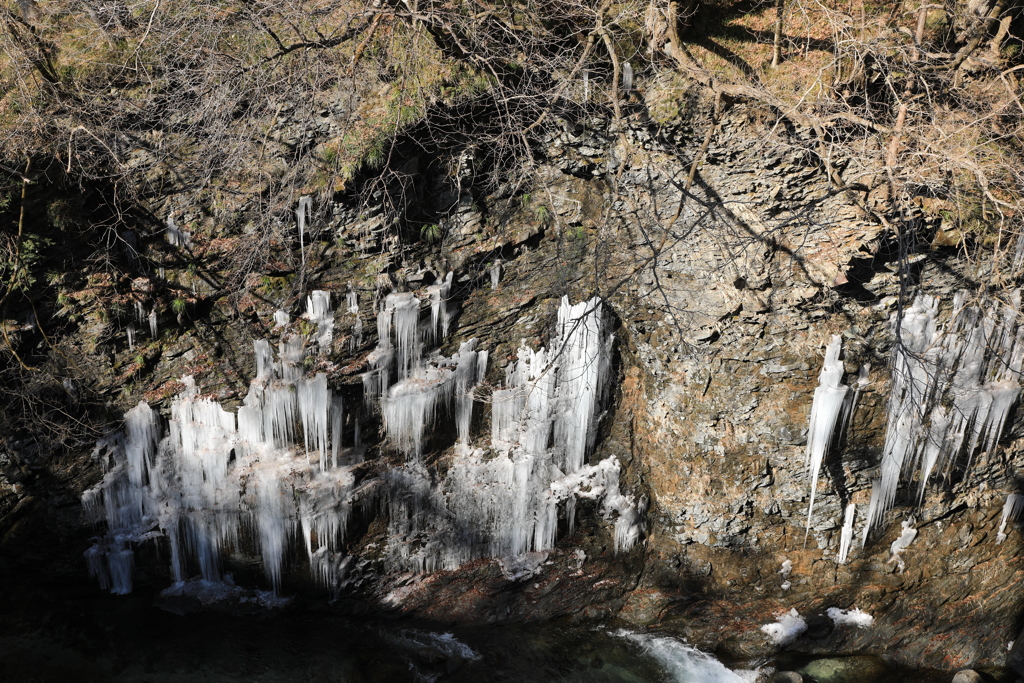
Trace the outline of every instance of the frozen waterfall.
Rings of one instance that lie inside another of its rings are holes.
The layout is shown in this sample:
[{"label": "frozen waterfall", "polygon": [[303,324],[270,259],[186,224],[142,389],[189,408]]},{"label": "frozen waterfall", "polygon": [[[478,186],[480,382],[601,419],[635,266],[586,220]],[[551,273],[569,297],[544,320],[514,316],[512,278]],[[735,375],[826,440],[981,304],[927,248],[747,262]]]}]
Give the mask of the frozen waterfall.
[{"label": "frozen waterfall", "polygon": [[1020,311],[1020,291],[1014,291],[1008,302],[986,299],[971,304],[965,291],[955,295],[949,320],[942,328],[938,322],[938,299],[921,294],[893,323],[897,341],[893,351],[891,391],[887,411],[888,423],[879,479],[874,483],[864,538],[881,523],[884,514],[893,507],[901,476],[917,471],[919,480],[918,500],[922,499],[927,482],[939,471],[965,461],[968,466],[978,450],[991,451],[1002,433],[1007,416],[1019,396],[1021,366],[1024,355],[1024,328],[1017,324]]},{"label": "frozen waterfall", "polygon": [[[197,572],[207,581],[221,580],[225,555],[253,543],[271,587],[281,590],[292,546],[304,547],[312,576],[337,591],[356,564],[343,545],[353,505],[380,503],[389,518],[385,557],[389,568],[422,572],[454,567],[480,557],[512,558],[553,548],[561,517],[572,526],[577,500],[588,499],[613,526],[615,551],[626,551],[640,540],[646,503],[620,491],[620,463],[613,457],[589,463],[608,391],[613,340],[600,298],[573,305],[563,297],[549,350],[524,347],[505,370],[505,386],[492,393],[491,449],[473,441],[474,414],[484,391],[488,354],[471,338],[449,357],[423,351],[424,342],[447,336],[450,275],[429,290],[430,318],[422,321],[420,300],[413,294],[388,294],[378,314],[379,341],[364,379],[364,408],[379,409],[388,443],[404,455],[404,464],[380,467],[357,486],[353,465],[362,461],[358,420],[353,417],[354,446],[343,445],[346,415],[325,374],[304,377],[305,339],[294,335],[282,337],[277,354],[266,339],[254,343],[256,375],[238,412],[228,412],[185,377],[186,388],[172,403],[166,429],[150,406],[142,402],[125,415],[125,429],[100,441],[95,454],[104,462],[105,477],[82,497],[89,518],[107,528],[86,553],[87,564],[102,586],[123,594],[131,591],[135,545],[165,537],[174,580],[181,583]],[[423,455],[433,441],[451,446],[445,470],[429,470]],[[307,316],[319,323],[331,317],[327,293],[310,294]],[[358,305],[347,296],[350,310]]]}]

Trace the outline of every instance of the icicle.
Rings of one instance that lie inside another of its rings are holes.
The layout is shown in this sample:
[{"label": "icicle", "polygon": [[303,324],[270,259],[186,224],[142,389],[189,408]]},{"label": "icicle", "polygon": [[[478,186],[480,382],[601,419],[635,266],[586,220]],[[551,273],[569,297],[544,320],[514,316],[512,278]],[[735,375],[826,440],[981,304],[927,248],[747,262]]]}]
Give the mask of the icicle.
[{"label": "icicle", "polygon": [[418,371],[416,376],[400,381],[389,389],[387,395],[382,398],[381,407],[388,436],[391,442],[409,458],[418,460],[422,454],[423,440],[427,426],[432,423],[438,406],[441,402],[450,399],[453,387],[451,370],[427,367]]},{"label": "icicle", "polygon": [[328,410],[330,403],[330,392],[327,385],[327,376],[323,373],[319,373],[312,379],[300,380],[297,387],[297,404],[303,427],[305,449],[307,454],[314,450],[318,452],[320,467],[322,471],[327,469],[327,458]]},{"label": "icicle", "polygon": [[426,288],[431,307],[431,339],[439,341],[447,337],[450,321],[450,314],[448,301],[454,273],[450,271],[444,279]]},{"label": "icicle", "polygon": [[286,448],[294,442],[294,427],[296,408],[296,394],[292,384],[286,383],[274,382],[266,388],[264,396],[264,432],[266,440],[272,443],[275,448]]},{"label": "icicle", "polygon": [[275,328],[281,328],[286,327],[290,322],[290,317],[288,313],[282,310],[277,310],[274,314]]},{"label": "icicle", "polygon": [[901,344],[894,346],[892,385],[887,413],[888,423],[876,504],[869,512],[865,537],[894,503],[900,477],[917,466],[920,485],[917,498],[921,502],[929,479],[940,466],[951,466],[957,457],[966,456],[968,468],[976,450],[994,450],[1010,411],[1020,395],[1020,370],[1024,355],[1024,332],[1019,325],[1020,291],[1012,292],[1009,304],[987,301],[977,306],[967,305],[967,293],[959,292],[954,297],[952,314],[943,331],[937,329],[938,303],[933,297],[919,296],[904,315],[899,327]]},{"label": "icicle", "polygon": [[165,233],[167,242],[173,246],[178,247],[183,247],[187,248],[191,246],[191,237],[189,233],[183,229],[179,228],[176,223],[172,214],[167,217]]},{"label": "icicle", "polygon": [[851,503],[846,506],[845,518],[840,537],[840,547],[838,559],[838,564],[845,564],[847,561],[853,538],[854,529],[853,528],[856,510],[856,505]]},{"label": "icicle", "polygon": [[307,299],[307,312],[305,317],[318,325],[317,342],[322,352],[330,347],[333,334],[334,320],[330,300],[330,293],[322,290],[314,290]]},{"label": "icicle", "polygon": [[819,385],[815,390],[809,422],[806,459],[810,477],[810,498],[805,536],[810,532],[817,481],[822,463],[832,442],[837,422],[845,402],[849,387],[841,383],[844,371],[843,363],[839,359],[843,339],[838,335],[834,335],[826,349],[823,365],[819,377]]},{"label": "icicle", "polygon": [[419,335],[419,300],[411,293],[391,293],[386,298],[384,308],[378,318],[378,328],[380,339],[379,351],[392,348],[391,337],[393,332],[395,353],[393,357],[397,371],[397,379],[401,380],[408,376],[412,368],[419,359],[421,354]]},{"label": "icicle", "polygon": [[495,261],[491,266],[489,270],[491,289],[493,290],[497,289],[500,282],[502,271],[502,265],[501,261]]},{"label": "icicle", "polygon": [[624,62],[622,70],[622,89],[627,93],[631,92],[633,88],[633,68],[629,62]]},{"label": "icicle", "polygon": [[358,298],[358,294],[350,285],[346,296],[347,308],[348,313],[355,318],[352,329],[352,334],[350,342],[350,351],[354,352],[356,348],[362,345],[362,337],[363,327],[359,309]]},{"label": "icicle", "polygon": [[158,331],[156,310],[155,305],[148,316],[148,322],[152,339],[158,339]]},{"label": "icicle", "polygon": [[876,478],[872,480],[872,488],[867,519],[862,536],[862,547],[865,547],[872,527],[871,520],[876,519],[881,517],[881,513],[878,512],[882,491],[880,480]]},{"label": "icicle", "polygon": [[304,355],[303,342],[302,338],[296,335],[285,338],[282,338],[279,345],[280,375],[284,381],[292,383],[297,381],[302,377],[303,371],[302,364]]},{"label": "icicle", "polygon": [[272,585],[275,594],[280,591],[283,560],[287,538],[288,507],[277,469],[267,468],[260,470],[257,476],[257,519],[259,530],[259,540],[265,572]]},{"label": "icicle", "polygon": [[1001,544],[1007,537],[1005,533],[1005,529],[1008,521],[1019,519],[1024,511],[1024,495],[1018,494],[1009,494],[1006,500],[1002,511],[1002,515],[996,539],[997,544]]},{"label": "icicle", "polygon": [[129,350],[134,350],[135,346],[135,340],[136,330],[134,324],[129,323],[126,330],[127,337],[129,348]]},{"label": "icicle", "polygon": [[604,389],[609,362],[611,336],[606,334],[601,301],[597,298],[571,306],[568,297],[563,297],[558,318],[560,342],[557,358],[558,372],[557,412],[554,425],[555,442],[564,448],[563,468],[572,473],[582,466],[596,439],[597,414],[596,410]]},{"label": "icicle", "polygon": [[331,407],[330,411],[331,419],[331,464],[335,469],[338,465],[338,457],[341,450],[342,442],[342,434],[344,421],[343,402],[341,396],[334,395],[331,400]]},{"label": "icicle", "polygon": [[300,241],[300,253],[302,266],[305,267],[305,260],[304,239],[307,221],[311,210],[311,198],[308,196],[303,196],[299,198],[296,210],[296,218]]},{"label": "icicle", "polygon": [[268,380],[273,378],[274,374],[274,369],[273,354],[269,342],[264,339],[253,342],[257,367],[257,380]]},{"label": "icicle", "polygon": [[474,389],[479,380],[480,370],[478,366],[480,353],[484,353],[486,359],[486,352],[476,352],[475,347],[478,340],[474,338],[462,344],[456,357],[455,385],[456,421],[459,443],[463,446],[468,446],[471,421],[474,402]]}]

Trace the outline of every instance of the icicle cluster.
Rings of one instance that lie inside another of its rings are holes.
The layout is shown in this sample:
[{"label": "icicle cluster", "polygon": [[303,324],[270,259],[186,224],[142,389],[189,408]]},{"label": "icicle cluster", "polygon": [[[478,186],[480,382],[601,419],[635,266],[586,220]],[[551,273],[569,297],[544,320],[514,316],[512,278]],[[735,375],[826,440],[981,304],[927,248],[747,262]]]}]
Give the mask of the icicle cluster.
[{"label": "icicle cluster", "polygon": [[[344,420],[340,398],[333,396],[324,374],[301,379],[301,339],[285,339],[276,364],[269,344],[264,340],[256,342],[257,376],[236,416],[210,399],[201,397],[191,378],[185,378],[186,389],[173,401],[168,428],[163,435],[156,415],[144,401],[125,414],[125,434],[100,441],[95,456],[103,458],[106,473],[102,481],[83,496],[83,504],[92,521],[106,521],[107,532],[86,554],[87,564],[102,586],[120,594],[132,591],[133,545],[162,535],[168,539],[172,572],[177,582],[188,579],[190,567],[197,567],[203,579],[214,582],[221,579],[220,558],[227,549],[238,546],[240,530],[247,527],[257,539],[268,580],[279,589],[287,545],[301,527],[313,574],[324,581],[340,579],[345,563],[340,548],[354,495],[354,479],[347,465],[362,461],[361,449],[341,449]],[[299,430],[304,449],[296,448]]]},{"label": "icicle cluster", "polygon": [[313,290],[307,298],[307,311],[304,317],[318,325],[316,340],[322,352],[330,348],[333,335],[334,324],[333,309],[331,308],[330,293],[322,290]]},{"label": "icicle cluster", "polygon": [[173,215],[167,217],[165,234],[167,242],[173,246],[178,247],[191,247],[191,235],[185,230],[176,225]]},{"label": "icicle cluster", "polygon": [[1024,350],[1024,329],[1017,324],[1020,308],[1020,293],[1015,291],[1009,304],[987,300],[980,305],[969,305],[964,291],[954,296],[952,316],[943,330],[938,325],[938,299],[920,295],[896,322],[897,342],[893,353],[892,386],[887,412],[888,423],[879,479],[874,482],[864,538],[880,523],[885,513],[893,506],[901,476],[917,471],[919,479],[918,500],[922,499],[929,479],[938,471],[966,457],[968,465],[976,450],[992,450],[1001,434],[1008,414],[1020,393],[1020,374]]},{"label": "icicle cluster", "polygon": [[352,329],[352,335],[350,341],[350,351],[354,352],[356,348],[362,345],[362,339],[363,327],[359,309],[358,294],[350,285],[346,297],[347,312],[355,318]]},{"label": "icicle cluster", "polygon": [[[464,345],[447,366],[455,365],[453,390],[461,448],[442,483],[434,484],[428,472],[415,460],[401,470],[393,471],[387,485],[391,523],[388,552],[394,567],[422,571],[455,567],[471,559],[484,556],[515,557],[553,547],[562,509],[571,524],[577,499],[595,500],[604,516],[615,519],[615,549],[626,550],[639,540],[645,503],[619,493],[619,462],[613,457],[591,465],[583,464],[593,445],[610,364],[611,341],[599,298],[572,306],[563,298],[552,352],[520,348],[518,361],[507,367],[505,387],[492,393],[492,453],[466,448],[473,398],[463,389],[482,379],[484,358],[477,352],[475,368],[471,348]],[[451,381],[447,375],[433,385],[439,393]],[[384,400],[386,421],[391,409]]]},{"label": "icicle cluster", "polygon": [[[106,463],[105,478],[82,499],[93,521],[106,521],[107,533],[85,554],[91,570],[104,586],[122,594],[131,590],[134,545],[159,536],[167,537],[175,581],[185,581],[196,568],[205,580],[219,580],[222,555],[245,539],[255,539],[269,583],[279,589],[289,546],[304,542],[311,573],[325,584],[337,589],[353,563],[341,548],[352,504],[379,489],[390,520],[386,552],[392,568],[432,571],[486,556],[514,558],[552,548],[561,516],[572,526],[576,501],[588,498],[615,526],[615,550],[627,550],[640,539],[645,504],[619,492],[620,465],[614,457],[588,464],[607,390],[612,340],[599,298],[573,305],[563,298],[551,350],[520,348],[519,358],[507,368],[505,386],[493,393],[492,451],[471,448],[473,418],[489,355],[471,338],[448,359],[436,353],[424,359],[423,344],[448,334],[451,274],[429,290],[430,318],[422,320],[420,302],[413,294],[388,294],[378,314],[379,346],[370,356],[371,369],[364,378],[365,400],[379,405],[389,443],[405,454],[407,462],[356,489],[350,466],[362,460],[358,423],[354,424],[356,447],[342,448],[344,414],[341,399],[333,394],[324,375],[302,376],[303,340],[295,335],[282,337],[276,357],[268,340],[255,342],[256,377],[236,414],[201,396],[191,379],[172,405],[168,429],[162,432],[157,415],[144,402],[125,415],[125,433],[102,441],[96,452]],[[453,461],[442,479],[428,469],[421,458],[431,434],[447,420],[458,436]],[[308,299],[308,316],[319,323],[332,320],[327,294],[315,292]],[[349,311],[358,310],[357,300],[348,296]]]}]

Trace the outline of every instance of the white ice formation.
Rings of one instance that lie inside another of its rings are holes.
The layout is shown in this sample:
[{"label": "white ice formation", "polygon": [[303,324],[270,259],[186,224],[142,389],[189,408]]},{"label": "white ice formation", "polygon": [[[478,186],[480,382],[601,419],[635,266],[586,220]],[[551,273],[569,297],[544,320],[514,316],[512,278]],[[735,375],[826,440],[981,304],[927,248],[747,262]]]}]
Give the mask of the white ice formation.
[{"label": "white ice formation", "polygon": [[903,520],[901,535],[891,544],[890,548],[891,556],[889,561],[897,563],[900,572],[904,571],[905,567],[905,563],[901,557],[901,553],[908,548],[915,539],[918,533],[911,520]]},{"label": "white ice formation", "polygon": [[312,202],[311,197],[307,196],[303,196],[299,198],[296,209],[296,216],[300,245],[300,255],[303,266],[305,265],[305,258],[304,241],[307,223],[311,212]]},{"label": "white ice formation", "polygon": [[777,615],[777,621],[771,624],[763,625],[761,629],[775,644],[784,645],[794,641],[807,630],[807,623],[794,607],[788,612],[783,612]]},{"label": "white ice formation", "polygon": [[360,314],[358,292],[350,286],[346,294],[346,300],[347,312],[355,318],[352,328],[352,334],[350,338],[350,351],[354,352],[362,343],[363,326]]},{"label": "white ice formation", "polygon": [[[563,298],[551,351],[520,348],[518,359],[507,368],[505,388],[493,391],[491,450],[468,448],[468,431],[472,402],[464,388],[483,378],[482,358],[477,354],[474,377],[473,347],[464,345],[453,359],[436,359],[408,380],[399,381],[382,400],[384,415],[393,442],[407,455],[410,464],[389,473],[390,526],[389,555],[394,566],[417,571],[452,568],[477,557],[512,557],[552,549],[561,513],[572,526],[577,499],[592,499],[606,518],[615,520],[615,549],[627,550],[639,540],[645,503],[622,494],[619,487],[620,466],[614,456],[589,465],[584,463],[593,446],[610,364],[611,340],[599,298],[573,305]],[[432,411],[453,390],[461,446],[444,480],[435,485],[418,459],[422,441],[420,413]],[[454,366],[454,381],[444,372]],[[405,404],[400,413],[395,401]]]},{"label": "white ice formation", "polygon": [[1024,511],[1024,495],[1018,494],[1009,494],[1005,502],[1002,512],[1000,524],[998,531],[996,540],[997,544],[1002,543],[1007,537],[1005,533],[1006,527],[1009,520],[1013,520],[1020,519]]},{"label": "white ice formation", "polygon": [[[577,500],[588,499],[614,524],[615,548],[624,551],[639,541],[646,504],[619,492],[620,463],[613,457],[588,464],[607,391],[612,339],[599,298],[572,306],[563,298],[551,351],[523,349],[507,370],[505,387],[494,394],[494,418],[501,436],[489,451],[471,446],[474,411],[489,356],[469,339],[450,357],[423,354],[424,340],[442,338],[451,319],[447,300],[452,280],[450,274],[428,293],[431,316],[421,321],[420,301],[412,294],[388,294],[378,316],[379,346],[370,356],[371,369],[364,378],[364,400],[378,405],[389,443],[404,454],[406,462],[358,485],[352,467],[362,461],[358,422],[354,422],[354,446],[343,448],[345,414],[325,375],[303,376],[304,340],[294,335],[282,337],[276,357],[268,340],[255,341],[256,377],[236,414],[201,395],[191,378],[171,406],[168,428],[145,402],[125,414],[125,432],[100,441],[95,456],[104,460],[105,478],[82,498],[91,520],[106,523],[106,532],[86,554],[90,569],[103,586],[121,594],[131,591],[135,545],[151,539],[165,537],[173,575],[179,583],[198,573],[207,582],[221,579],[223,554],[254,542],[270,584],[279,591],[290,546],[303,545],[312,576],[334,590],[344,583],[354,563],[343,547],[350,512],[356,503],[380,501],[390,520],[386,554],[390,568],[423,572],[454,567],[478,557],[500,557],[514,567],[554,546],[560,516],[572,524]],[[445,475],[440,478],[423,463],[425,447],[435,433],[455,441],[454,455]],[[317,342],[324,345],[325,325],[333,321],[326,293],[312,292],[307,315],[318,324]]]},{"label": "white ice formation", "polygon": [[856,511],[856,506],[853,502],[846,506],[844,523],[841,531],[839,556],[838,554],[838,564],[846,564],[852,544],[854,529],[854,523]]},{"label": "white ice formation", "polygon": [[857,628],[867,628],[873,625],[874,619],[871,615],[856,608],[848,610],[833,607],[826,610],[826,614],[833,622],[836,627],[847,625],[853,626]]},{"label": "white ice formation", "polygon": [[317,324],[316,339],[322,353],[329,350],[333,336],[334,318],[329,292],[320,290],[313,290],[307,298],[307,310],[305,316],[308,320]]},{"label": "white ice formation", "polygon": [[176,225],[173,215],[167,217],[165,235],[168,243],[176,247],[191,247],[191,235],[185,230]]},{"label": "white ice formation", "polygon": [[864,537],[882,522],[883,516],[893,507],[900,479],[916,471],[919,482],[918,501],[922,499],[929,479],[941,471],[965,461],[968,466],[977,450],[991,451],[1000,437],[1009,412],[1019,396],[1021,366],[1024,355],[1024,328],[1017,324],[1020,311],[1020,292],[1014,291],[1008,302],[989,300],[971,304],[965,292],[956,293],[948,323],[940,327],[938,299],[921,294],[900,317],[894,316],[895,343],[893,352],[891,389],[887,412],[887,428],[880,475],[874,484]]},{"label": "white ice formation", "polygon": [[[275,590],[280,586],[286,547],[301,528],[313,572],[320,572],[338,559],[350,508],[356,498],[353,475],[346,465],[362,458],[357,449],[340,450],[343,421],[340,401],[333,398],[323,374],[305,380],[293,364],[301,362],[301,340],[283,340],[279,363],[275,363],[266,340],[255,343],[258,374],[236,416],[200,393],[191,378],[183,378],[186,388],[173,402],[167,429],[163,431],[156,413],[144,401],[125,414],[125,432],[100,441],[94,456],[102,458],[106,474],[99,484],[83,496],[83,505],[92,521],[106,521],[107,533],[85,554],[92,574],[115,593],[128,593],[132,586],[133,545],[162,536],[167,538],[173,575],[178,582],[186,580],[195,567],[205,581],[221,579],[221,555],[226,549],[238,546],[242,529],[257,540],[266,573]],[[294,441],[300,430],[305,454]]]},{"label": "white ice formation", "polygon": [[826,350],[823,366],[819,378],[819,385],[815,391],[810,416],[806,454],[806,458],[810,477],[810,498],[806,530],[806,534],[810,532],[813,508],[818,478],[822,463],[836,435],[836,427],[848,397],[849,387],[841,383],[844,372],[844,365],[839,359],[843,339],[838,335],[834,335]]}]

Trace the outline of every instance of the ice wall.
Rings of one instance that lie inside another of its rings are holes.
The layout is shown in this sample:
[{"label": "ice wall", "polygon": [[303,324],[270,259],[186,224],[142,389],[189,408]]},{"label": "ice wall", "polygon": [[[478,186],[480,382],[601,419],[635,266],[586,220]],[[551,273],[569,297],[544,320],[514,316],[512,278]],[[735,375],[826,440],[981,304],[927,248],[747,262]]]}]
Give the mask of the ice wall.
[{"label": "ice wall", "polygon": [[614,522],[616,551],[627,550],[640,539],[645,504],[621,493],[619,483],[620,465],[614,457],[585,465],[593,446],[608,382],[612,340],[599,298],[573,305],[565,298],[561,304],[552,350],[520,348],[517,360],[507,367],[505,386],[492,392],[491,449],[471,448],[468,432],[473,398],[464,388],[483,379],[486,360],[474,345],[464,344],[454,358],[438,361],[441,368],[454,366],[454,401],[460,444],[444,479],[436,483],[416,458],[400,471],[392,471],[386,488],[391,521],[388,555],[393,568],[417,571],[452,568],[477,557],[513,557],[554,547],[560,516],[571,522],[577,499],[595,500],[602,515]]},{"label": "ice wall", "polygon": [[[125,432],[106,438],[96,451],[105,464],[105,478],[82,499],[92,520],[106,523],[106,531],[86,554],[87,565],[103,586],[122,593],[130,590],[135,545],[164,536],[175,581],[185,581],[197,573],[207,580],[220,580],[225,554],[254,542],[271,587],[281,590],[292,546],[304,547],[312,575],[335,590],[341,585],[353,564],[343,545],[352,506],[360,500],[379,499],[389,518],[386,556],[390,568],[423,572],[455,567],[477,557],[512,558],[553,547],[561,518],[573,524],[577,500],[589,499],[614,527],[615,549],[624,552],[641,537],[646,504],[620,492],[620,464],[614,457],[589,463],[608,390],[612,339],[602,302],[597,298],[573,305],[563,298],[549,349],[523,347],[505,370],[505,385],[492,393],[491,449],[473,441],[474,415],[485,394],[488,354],[471,338],[449,357],[423,351],[429,339],[442,340],[448,332],[451,275],[428,291],[429,319],[414,294],[388,294],[378,314],[379,344],[368,360],[372,369],[364,377],[364,408],[378,410],[384,426],[384,456],[390,448],[402,453],[402,463],[388,468],[379,460],[379,474],[357,486],[351,465],[362,461],[358,421],[354,420],[353,446],[344,446],[346,412],[323,374],[304,377],[303,361],[308,352],[303,337],[283,336],[276,354],[267,340],[255,341],[256,376],[238,412],[228,412],[185,377],[186,389],[173,401],[166,427],[145,402],[125,414]],[[451,449],[446,469],[437,472],[424,461],[428,443]],[[330,317],[329,298],[313,292],[307,302],[307,316],[317,321]]]},{"label": "ice wall", "polygon": [[343,413],[340,398],[333,395],[325,375],[295,379],[303,352],[300,339],[283,342],[277,364],[265,339],[254,343],[258,374],[237,414],[224,410],[216,401],[202,396],[191,378],[184,378],[185,390],[173,401],[166,429],[162,429],[156,413],[144,402],[126,413],[124,431],[101,440],[94,454],[104,463],[105,477],[83,496],[83,506],[92,522],[106,522],[106,531],[86,553],[87,566],[103,587],[120,594],[132,591],[133,546],[162,536],[167,539],[172,575],[180,583],[197,571],[207,581],[221,580],[223,553],[238,546],[243,528],[256,540],[268,581],[279,590],[288,547],[302,529],[313,575],[324,581],[343,576],[341,544],[354,496],[354,479],[349,468],[337,466],[339,461],[361,462],[359,450],[342,448]]},{"label": "ice wall", "polygon": [[939,326],[939,300],[921,294],[901,316],[894,316],[893,326],[896,343],[893,349],[891,390],[887,410],[887,429],[879,476],[874,484],[864,538],[881,523],[885,513],[893,507],[901,480],[918,476],[918,500],[922,499],[929,479],[958,463],[968,467],[976,452],[992,450],[1001,435],[1009,412],[1019,396],[1021,365],[1024,358],[1024,328],[1018,325],[1021,295],[1017,290],[1005,301],[984,298],[971,302],[965,292],[955,294],[949,319],[945,326]]}]

